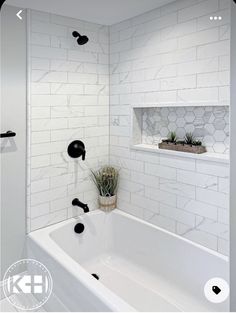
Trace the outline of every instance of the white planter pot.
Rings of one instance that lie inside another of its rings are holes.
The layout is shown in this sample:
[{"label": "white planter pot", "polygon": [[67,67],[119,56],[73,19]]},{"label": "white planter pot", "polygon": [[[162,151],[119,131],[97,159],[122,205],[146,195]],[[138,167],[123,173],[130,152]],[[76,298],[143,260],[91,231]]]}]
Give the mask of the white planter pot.
[{"label": "white planter pot", "polygon": [[117,200],[117,195],[116,195],[109,197],[104,197],[99,195],[99,205],[100,209],[106,212],[112,211],[112,210],[116,208]]}]

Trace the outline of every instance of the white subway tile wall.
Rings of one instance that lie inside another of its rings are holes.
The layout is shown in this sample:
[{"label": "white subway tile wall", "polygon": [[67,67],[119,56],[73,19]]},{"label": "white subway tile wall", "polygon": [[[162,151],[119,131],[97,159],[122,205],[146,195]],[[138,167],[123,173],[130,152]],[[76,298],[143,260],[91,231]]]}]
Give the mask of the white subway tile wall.
[{"label": "white subway tile wall", "polygon": [[[111,163],[121,168],[121,178],[118,199],[119,208],[163,228],[224,254],[228,254],[229,218],[228,208],[229,200],[229,167],[228,162],[215,162],[195,159],[134,150],[129,146],[132,141],[131,122],[131,107],[160,106],[204,106],[202,107],[229,105],[229,78],[230,44],[229,40],[230,24],[230,0],[206,0],[202,1],[194,0],[179,0],[168,5],[110,27],[110,159]],[[150,118],[152,124],[148,121],[149,137],[155,136],[151,132],[153,124],[158,127],[157,119],[151,113]],[[222,16],[221,20],[210,20],[210,16]],[[218,153],[221,147],[216,147]],[[144,114],[148,109],[143,109]]]},{"label": "white subway tile wall", "polygon": [[[28,180],[28,232],[69,218],[73,215],[82,213],[81,209],[72,209],[71,202],[75,196],[87,203],[91,209],[97,208],[97,193],[91,180],[89,169],[109,162],[109,70],[108,66],[109,54],[109,31],[108,27],[36,11],[30,11],[29,47],[29,70],[30,84],[29,88],[30,96],[28,108],[29,141],[28,150],[28,167],[29,171]],[[82,140],[86,146],[86,161],[71,159],[67,153],[68,144],[74,140]],[[90,40],[85,46],[79,46],[72,34],[74,30],[87,35]]]},{"label": "white subway tile wall", "polygon": [[[28,109],[29,143],[28,148],[28,230],[31,231],[61,221],[82,212],[71,207],[71,201],[75,196],[87,202],[92,210],[97,207],[97,193],[89,177],[89,168],[94,168],[108,162],[120,168],[120,181],[118,199],[118,208],[182,236],[224,254],[228,254],[229,194],[229,166],[227,162],[221,161],[215,162],[135,150],[130,148],[131,134],[131,106],[159,105],[168,106],[218,106],[229,105],[229,33],[230,29],[229,10],[230,0],[179,0],[168,5],[110,27],[106,27],[73,19],[35,11],[31,11],[30,52],[30,99]],[[86,143],[87,157],[85,162],[70,159],[66,152],[68,144],[74,139],[81,139]],[[91,39],[86,46],[78,46],[71,34],[74,29],[86,35]],[[220,15],[223,19],[210,21],[210,15]]]}]

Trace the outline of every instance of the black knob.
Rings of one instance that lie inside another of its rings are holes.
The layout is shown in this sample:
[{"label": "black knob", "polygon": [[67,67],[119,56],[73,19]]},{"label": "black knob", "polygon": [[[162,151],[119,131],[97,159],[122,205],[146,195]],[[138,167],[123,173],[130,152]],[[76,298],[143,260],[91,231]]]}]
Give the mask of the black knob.
[{"label": "black knob", "polygon": [[85,227],[84,226],[82,223],[79,223],[75,225],[74,229],[75,233],[78,233],[79,234],[83,232]]},{"label": "black knob", "polygon": [[82,156],[82,160],[85,160],[86,151],[85,150],[85,146],[83,142],[78,140],[74,140],[76,141],[71,142],[68,147],[67,151],[69,156],[73,158],[80,158],[78,157]]}]

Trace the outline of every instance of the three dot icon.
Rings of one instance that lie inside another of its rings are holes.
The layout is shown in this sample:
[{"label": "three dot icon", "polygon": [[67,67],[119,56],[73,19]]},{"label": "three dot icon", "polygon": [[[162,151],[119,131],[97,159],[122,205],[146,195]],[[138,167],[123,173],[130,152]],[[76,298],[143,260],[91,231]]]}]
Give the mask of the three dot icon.
[{"label": "three dot icon", "polygon": [[222,20],[222,17],[220,16],[210,16],[210,20],[213,20],[211,21],[216,20],[214,21],[218,20]]}]

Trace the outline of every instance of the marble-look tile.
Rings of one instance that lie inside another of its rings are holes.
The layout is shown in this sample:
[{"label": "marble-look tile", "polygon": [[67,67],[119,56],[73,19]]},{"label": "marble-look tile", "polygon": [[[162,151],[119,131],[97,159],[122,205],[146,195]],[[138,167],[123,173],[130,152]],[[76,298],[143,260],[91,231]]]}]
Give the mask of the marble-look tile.
[{"label": "marble-look tile", "polygon": [[198,230],[196,230],[194,226],[194,228],[191,228],[183,224],[179,223],[177,225],[177,234],[178,234],[188,239],[198,243],[208,248],[215,250],[217,250],[217,237],[208,233]]},{"label": "marble-look tile", "polygon": [[149,222],[157,226],[165,229],[172,232],[175,232],[175,222],[173,219],[169,218],[168,218],[157,213],[155,213],[147,209],[147,210],[144,211],[144,219]]},{"label": "marble-look tile", "polygon": [[[155,152],[155,156],[147,151],[130,149],[130,145],[144,143],[157,146],[160,140],[165,137],[172,131],[176,131],[179,138],[183,138],[186,132],[191,132],[206,145],[208,151],[219,154],[229,154],[229,81],[230,47],[229,33],[230,23],[230,8],[221,3],[231,1],[198,0],[179,0],[110,28],[110,122],[110,163],[121,167],[121,178],[145,186],[145,195],[137,194],[132,184],[126,183],[126,192],[122,194],[123,201],[119,202],[119,208],[161,227],[223,254],[228,254],[228,234],[223,238],[218,236],[222,228],[227,229],[229,222],[228,207],[223,207],[228,200],[229,164],[184,157]],[[212,22],[208,17],[216,12],[222,16],[222,20]],[[130,116],[134,112],[131,133],[129,124],[121,123]],[[142,161],[139,166],[135,161]]]},{"label": "marble-look tile", "polygon": [[229,230],[228,225],[220,223],[216,222],[218,221],[211,220],[201,217],[197,217],[196,220],[196,225],[198,225],[196,228],[196,229],[201,230],[214,235],[220,238],[227,240],[227,239],[229,236]]},{"label": "marble-look tile", "polygon": [[160,178],[159,188],[162,190],[170,192],[179,196],[182,196],[187,197],[190,199],[195,199],[196,192],[195,190],[195,186],[192,186],[188,184],[182,183],[177,181],[164,178]]},{"label": "marble-look tile", "polygon": [[[187,184],[193,185],[194,186],[198,186],[202,188],[208,189],[217,190],[218,184],[218,180],[216,176],[212,176],[183,170],[177,170],[177,181]],[[223,188],[223,181],[222,183],[222,190]]]},{"label": "marble-look tile", "polygon": [[218,153],[226,153],[229,148],[229,142],[225,139],[229,138],[229,134],[228,130],[229,124],[229,119],[228,115],[229,109],[225,106],[220,107],[188,107],[176,108],[172,107],[158,108],[152,108],[142,109],[141,117],[142,123],[142,140],[141,138],[142,143],[153,145],[157,145],[163,138],[167,138],[171,131],[176,132],[178,139],[184,139],[186,132],[192,132],[196,139],[201,140],[208,150]]},{"label": "marble-look tile", "polygon": [[[74,215],[71,206],[72,197],[79,197],[88,203],[91,209],[97,208],[97,194],[94,190],[93,182],[88,177],[90,168],[96,168],[108,162],[109,128],[109,79],[108,54],[109,32],[108,27],[55,15],[49,15],[32,10],[31,14],[30,41],[30,65],[31,75],[30,104],[28,108],[29,140],[30,144],[28,152],[29,165],[28,227],[31,231],[66,219]],[[87,153],[86,158],[86,166],[69,158],[67,154],[67,147],[70,142],[79,139],[84,141]],[[80,47],[71,35],[72,30],[77,27],[84,30],[90,40],[86,46]]]}]

